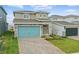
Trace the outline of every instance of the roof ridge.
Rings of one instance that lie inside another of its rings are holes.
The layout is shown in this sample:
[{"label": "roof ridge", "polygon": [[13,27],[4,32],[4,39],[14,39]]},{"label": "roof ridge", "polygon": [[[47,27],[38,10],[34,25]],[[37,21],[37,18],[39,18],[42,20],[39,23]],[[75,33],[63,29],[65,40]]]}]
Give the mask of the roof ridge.
[{"label": "roof ridge", "polygon": [[5,10],[1,5],[0,7],[4,12],[7,16],[7,14]]}]

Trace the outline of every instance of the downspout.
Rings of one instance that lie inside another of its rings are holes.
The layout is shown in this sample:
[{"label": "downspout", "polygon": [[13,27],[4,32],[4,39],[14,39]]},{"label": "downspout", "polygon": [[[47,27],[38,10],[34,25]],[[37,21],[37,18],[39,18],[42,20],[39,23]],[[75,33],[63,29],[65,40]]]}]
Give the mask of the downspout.
[{"label": "downspout", "polygon": [[66,36],[66,26],[64,26],[64,31],[65,29],[64,33],[64,36]]}]

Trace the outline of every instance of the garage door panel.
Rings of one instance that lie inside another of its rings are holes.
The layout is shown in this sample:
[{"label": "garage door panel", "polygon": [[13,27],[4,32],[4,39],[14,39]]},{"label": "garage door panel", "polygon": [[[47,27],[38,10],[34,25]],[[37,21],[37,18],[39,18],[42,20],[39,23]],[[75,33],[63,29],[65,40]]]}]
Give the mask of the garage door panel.
[{"label": "garage door panel", "polygon": [[77,36],[78,34],[78,28],[66,28],[66,36]]},{"label": "garage door panel", "polygon": [[18,34],[20,38],[21,37],[30,37],[28,38],[33,37],[40,37],[40,26],[23,26],[25,27],[22,26],[18,28],[19,30]]},{"label": "garage door panel", "polygon": [[25,37],[27,33],[26,30],[26,28],[22,27],[20,28],[19,26],[18,30],[19,28],[18,32],[18,36],[21,37]]},{"label": "garage door panel", "polygon": [[26,36],[30,37],[34,37],[38,36],[39,38],[40,34],[40,27],[28,27],[27,29],[27,33],[28,35]]}]

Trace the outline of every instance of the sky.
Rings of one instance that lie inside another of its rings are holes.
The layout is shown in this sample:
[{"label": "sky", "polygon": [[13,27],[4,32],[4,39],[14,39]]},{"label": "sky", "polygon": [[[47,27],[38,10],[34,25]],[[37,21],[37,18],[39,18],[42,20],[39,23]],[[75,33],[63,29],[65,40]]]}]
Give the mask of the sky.
[{"label": "sky", "polygon": [[11,25],[13,25],[13,20],[14,16],[13,15],[13,11],[20,10],[25,10],[28,11],[26,10],[33,11],[44,11],[49,12],[49,15],[64,15],[62,16],[72,14],[79,15],[79,5],[2,5],[2,6],[5,10],[7,13],[7,22]]}]

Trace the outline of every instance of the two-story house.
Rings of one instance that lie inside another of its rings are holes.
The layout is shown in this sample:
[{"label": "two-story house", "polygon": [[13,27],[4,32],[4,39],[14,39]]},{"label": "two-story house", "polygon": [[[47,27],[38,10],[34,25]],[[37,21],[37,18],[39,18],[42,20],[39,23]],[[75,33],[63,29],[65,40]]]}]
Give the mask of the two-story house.
[{"label": "two-story house", "polygon": [[6,32],[8,28],[8,24],[6,20],[6,16],[7,14],[5,10],[4,11],[3,7],[0,6],[0,35],[1,35],[5,32]]},{"label": "two-story house", "polygon": [[38,12],[32,11],[15,11],[14,14],[14,23],[15,33],[15,37],[22,38],[35,38],[40,37],[44,35],[50,35],[51,33],[52,28],[50,27],[52,27],[48,18],[48,13],[46,12],[41,12],[43,11]]}]

